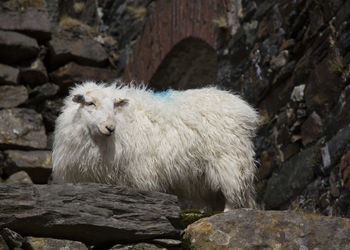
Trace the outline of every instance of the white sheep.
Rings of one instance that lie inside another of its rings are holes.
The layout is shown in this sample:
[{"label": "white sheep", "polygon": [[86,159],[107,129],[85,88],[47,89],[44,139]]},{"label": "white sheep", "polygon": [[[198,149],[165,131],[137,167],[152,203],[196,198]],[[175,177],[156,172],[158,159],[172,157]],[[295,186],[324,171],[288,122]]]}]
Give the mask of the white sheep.
[{"label": "white sheep", "polygon": [[141,87],[116,85],[112,86],[87,82],[72,89],[64,104],[63,110],[56,122],[53,150],[53,179],[57,182],[94,182],[128,186],[139,190],[158,191],[176,194],[181,201],[191,200],[193,204],[199,204],[207,209],[209,200],[216,196],[224,195],[225,211],[237,207],[254,207],[254,190],[253,185],[255,169],[254,152],[252,141],[258,122],[258,116],[255,110],[239,97],[227,91],[223,91],[213,87],[181,91],[170,91],[158,94]]}]

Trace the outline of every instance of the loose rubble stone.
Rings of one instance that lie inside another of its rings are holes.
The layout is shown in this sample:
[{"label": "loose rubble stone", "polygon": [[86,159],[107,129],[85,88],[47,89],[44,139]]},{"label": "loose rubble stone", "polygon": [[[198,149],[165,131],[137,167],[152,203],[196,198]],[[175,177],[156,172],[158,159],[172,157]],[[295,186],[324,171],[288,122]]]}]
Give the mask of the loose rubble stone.
[{"label": "loose rubble stone", "polygon": [[47,140],[44,127],[42,121],[41,115],[37,113],[33,110],[24,108],[23,109],[17,108],[7,109],[0,110],[0,146],[10,148],[23,148],[44,149],[46,146]]},{"label": "loose rubble stone", "polygon": [[80,82],[91,80],[97,81],[112,82],[116,80],[118,76],[117,72],[107,69],[92,67],[86,66],[82,66],[72,62],[58,69],[50,74],[50,77],[53,82],[58,85],[62,91],[66,90],[74,84]]},{"label": "loose rubble stone", "polygon": [[33,183],[29,175],[24,171],[20,171],[20,172],[15,173],[11,175],[8,179],[5,180],[4,184],[22,183],[33,184]]},{"label": "loose rubble stone", "polygon": [[1,64],[0,65],[0,84],[16,84],[18,83],[19,73],[20,71],[16,68],[7,65]]},{"label": "loose rubble stone", "polygon": [[40,58],[37,58],[27,67],[21,69],[20,76],[20,80],[22,83],[29,84],[33,86],[35,86],[46,83],[48,80],[48,75],[45,66]]},{"label": "loose rubble stone", "polygon": [[299,102],[304,100],[304,95],[305,85],[303,84],[295,87],[294,88],[291,95],[291,100],[296,101],[294,102]]},{"label": "loose rubble stone", "polygon": [[11,108],[16,107],[25,102],[28,98],[28,94],[27,89],[23,86],[22,85],[18,86],[4,85],[5,86],[0,86],[0,108]]},{"label": "loose rubble stone", "polygon": [[121,242],[141,242],[159,238],[180,239],[180,231],[174,228],[173,223],[178,223],[180,216],[180,209],[178,205],[176,196],[155,192],[140,192],[122,187],[90,183],[89,184],[37,185],[22,184],[0,185],[0,228],[6,227],[23,235],[36,235],[36,237],[44,237],[64,239],[79,241],[89,245],[107,248]]},{"label": "loose rubble stone", "polygon": [[28,247],[32,250],[56,249],[60,249],[81,250],[88,250],[88,249],[83,243],[76,241],[64,240],[48,238],[28,237],[26,237],[26,247]]},{"label": "loose rubble stone", "polygon": [[31,90],[29,94],[29,98],[28,103],[32,104],[33,103],[43,102],[44,101],[53,97],[57,94],[59,90],[59,86],[55,84],[51,83],[46,83],[42,85],[40,85]]},{"label": "loose rubble stone", "polygon": [[147,243],[140,243],[136,244],[130,244],[128,245],[118,244],[109,249],[110,250],[166,250],[166,248],[162,248],[158,247],[155,245]]},{"label": "loose rubble stone", "polygon": [[44,9],[39,9],[31,8],[26,10],[17,12],[15,11],[0,12],[0,29],[7,30],[11,30],[16,31],[30,35],[41,41],[45,41],[51,39],[51,29],[50,20],[47,11]]},{"label": "loose rubble stone", "polygon": [[52,164],[51,151],[27,151],[9,150],[4,151],[6,158],[4,163],[3,170],[8,176],[14,173],[22,170],[26,171],[32,179],[34,183],[42,184],[47,183],[52,171]]},{"label": "loose rubble stone", "polygon": [[92,39],[88,37],[77,39],[70,39],[70,40],[62,38],[54,37],[49,43],[49,48],[50,52],[49,59],[51,69],[55,69],[68,63],[73,61],[81,65],[100,67],[106,66],[108,62],[108,55],[104,49],[101,44]]},{"label": "loose rubble stone", "polygon": [[[39,47],[36,40],[27,36],[16,32],[8,31],[0,31],[0,61],[9,64],[13,64],[28,59],[32,58],[38,55],[39,51]],[[0,24],[1,22],[1,13],[0,15]]]},{"label": "loose rubble stone", "polygon": [[9,248],[6,242],[2,236],[0,234],[0,249],[5,250],[9,250]]},{"label": "loose rubble stone", "polygon": [[350,225],[350,220],[343,218],[321,216],[299,213],[291,211],[267,211],[244,209],[238,209],[223,213],[199,220],[186,228],[184,236],[185,243],[183,249],[349,249]]},{"label": "loose rubble stone", "polygon": [[8,246],[12,249],[19,249],[24,246],[25,240],[21,235],[16,232],[11,230],[8,228],[1,227],[2,229],[0,232],[0,234],[6,242]]},{"label": "loose rubble stone", "polygon": [[279,172],[273,174],[271,178],[268,181],[264,197],[264,201],[267,209],[274,209],[279,208],[301,192],[314,178],[314,166],[316,162],[318,156],[318,152],[313,148],[309,148],[294,156],[287,161],[283,163]]},{"label": "loose rubble stone", "polygon": [[350,125],[347,125],[347,126],[340,130],[338,132],[335,136],[331,138],[327,144],[321,149],[322,155],[322,166],[321,170],[325,173],[329,173],[331,167],[338,162],[340,158],[346,151],[350,149],[350,143],[349,145],[350,137]]}]

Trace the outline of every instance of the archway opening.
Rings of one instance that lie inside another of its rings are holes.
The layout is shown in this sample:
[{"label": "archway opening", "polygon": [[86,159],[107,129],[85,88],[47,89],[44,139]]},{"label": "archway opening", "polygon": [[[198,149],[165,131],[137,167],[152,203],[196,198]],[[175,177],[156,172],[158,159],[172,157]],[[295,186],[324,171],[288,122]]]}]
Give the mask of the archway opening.
[{"label": "archway opening", "polygon": [[170,52],[166,56],[151,79],[149,86],[153,89],[159,91],[171,88],[177,90],[181,90],[193,88],[198,88],[214,84],[216,81],[218,65],[216,51],[207,43],[200,39],[191,37],[183,40],[176,44]]}]

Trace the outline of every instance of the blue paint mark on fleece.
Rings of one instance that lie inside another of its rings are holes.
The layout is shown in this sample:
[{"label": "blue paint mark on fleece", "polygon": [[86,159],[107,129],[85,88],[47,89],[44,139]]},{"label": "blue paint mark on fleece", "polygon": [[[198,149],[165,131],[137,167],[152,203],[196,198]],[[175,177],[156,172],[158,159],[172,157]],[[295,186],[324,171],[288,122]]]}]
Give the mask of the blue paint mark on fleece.
[{"label": "blue paint mark on fleece", "polygon": [[166,98],[167,98],[176,91],[170,89],[170,90],[163,91],[157,92],[155,92],[151,91],[152,95],[157,97]]}]

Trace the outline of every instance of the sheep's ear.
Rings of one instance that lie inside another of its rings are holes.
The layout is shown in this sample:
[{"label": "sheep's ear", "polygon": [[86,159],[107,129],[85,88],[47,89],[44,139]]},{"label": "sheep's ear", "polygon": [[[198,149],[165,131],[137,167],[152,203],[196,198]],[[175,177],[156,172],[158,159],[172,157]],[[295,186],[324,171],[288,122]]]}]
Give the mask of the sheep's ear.
[{"label": "sheep's ear", "polygon": [[129,102],[129,100],[127,99],[119,98],[115,103],[115,107],[122,107],[128,104]]},{"label": "sheep's ear", "polygon": [[72,99],[74,101],[72,102],[80,103],[84,103],[85,99],[84,100],[84,95],[82,94],[76,94],[78,95],[74,95]]}]

